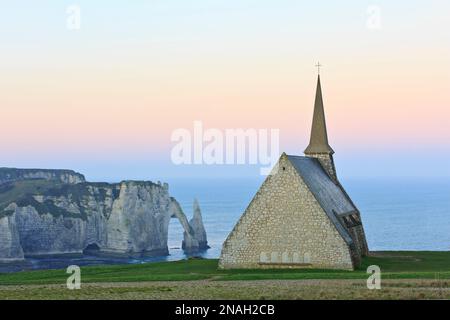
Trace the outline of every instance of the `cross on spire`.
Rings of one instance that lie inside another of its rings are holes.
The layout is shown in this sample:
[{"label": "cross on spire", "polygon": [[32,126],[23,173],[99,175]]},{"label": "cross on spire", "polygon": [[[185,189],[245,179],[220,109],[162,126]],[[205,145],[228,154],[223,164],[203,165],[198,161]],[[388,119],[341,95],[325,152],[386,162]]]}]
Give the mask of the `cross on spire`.
[{"label": "cross on spire", "polygon": [[319,76],[320,74],[320,67],[321,67],[323,66],[319,63],[321,62],[316,62],[318,63],[314,66],[317,67],[318,71]]}]

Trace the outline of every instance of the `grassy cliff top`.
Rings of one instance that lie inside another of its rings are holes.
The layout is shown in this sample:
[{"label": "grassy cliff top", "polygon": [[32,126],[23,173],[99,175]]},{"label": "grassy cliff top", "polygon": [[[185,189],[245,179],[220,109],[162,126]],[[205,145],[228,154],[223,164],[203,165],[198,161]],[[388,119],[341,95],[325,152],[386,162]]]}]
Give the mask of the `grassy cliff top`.
[{"label": "grassy cliff top", "polygon": [[[44,214],[48,213],[57,216],[76,217],[86,219],[86,215],[81,204],[83,198],[90,195],[101,201],[105,200],[108,188],[112,190],[112,197],[118,197],[119,189],[113,185],[100,183],[96,184],[87,183],[71,184],[64,184],[55,180],[35,179],[30,180],[26,180],[4,183],[0,185],[0,218],[12,214],[12,210],[5,210],[11,203],[15,203],[20,207],[32,206],[37,210],[39,214]],[[34,197],[40,195],[51,197],[66,197],[77,204],[82,212],[79,216],[56,206],[51,200],[47,200],[41,203],[37,201]],[[98,191],[94,193],[90,193],[89,186],[95,187]]]},{"label": "grassy cliff top", "polygon": [[[157,187],[164,188],[164,186],[150,181],[137,181],[131,180],[118,183],[92,182],[85,182],[74,184],[63,183],[57,180],[35,179],[28,180],[22,180],[6,182],[0,184],[0,218],[12,214],[13,210],[5,210],[11,203],[15,203],[20,207],[32,206],[41,214],[49,213],[56,216],[79,217],[83,219],[87,218],[86,214],[83,210],[82,202],[85,197],[90,196],[94,197],[97,201],[102,202],[106,199],[108,190],[111,190],[111,197],[116,200],[119,196],[121,184]],[[52,201],[48,200],[42,203],[37,201],[33,196],[40,195],[51,197],[67,197],[73,202],[77,204],[81,212],[81,215],[76,215],[54,205]],[[93,187],[96,192],[91,192]]]},{"label": "grassy cliff top", "polygon": [[4,211],[5,208],[10,204],[14,202],[20,202],[31,195],[36,195],[45,193],[51,188],[60,184],[50,181],[43,179],[36,179],[34,180],[28,180],[9,182],[0,184],[0,218],[6,215],[12,214],[12,211]]},{"label": "grassy cliff top", "polygon": [[[354,271],[315,269],[244,269],[218,270],[218,259],[195,259],[167,262],[137,264],[88,266],[82,267],[83,283],[96,282],[129,282],[162,281],[217,280],[229,281],[234,280],[280,280],[333,279],[367,279],[368,275],[366,271],[369,265],[378,265],[381,270],[383,279],[435,279],[438,275],[439,279],[450,279],[450,251],[441,252],[425,251],[387,251],[383,252],[372,252],[369,257],[365,257],[360,268]],[[0,274],[0,285],[50,284],[65,283],[67,277],[66,270],[40,270]]]},{"label": "grassy cliff top", "polygon": [[78,177],[81,181],[85,181],[84,175],[73,170],[65,169],[49,169],[27,168],[12,168],[0,167],[0,182],[5,181],[25,180],[28,176],[33,175],[41,174],[50,176],[54,179],[58,179],[64,175],[70,175]]}]

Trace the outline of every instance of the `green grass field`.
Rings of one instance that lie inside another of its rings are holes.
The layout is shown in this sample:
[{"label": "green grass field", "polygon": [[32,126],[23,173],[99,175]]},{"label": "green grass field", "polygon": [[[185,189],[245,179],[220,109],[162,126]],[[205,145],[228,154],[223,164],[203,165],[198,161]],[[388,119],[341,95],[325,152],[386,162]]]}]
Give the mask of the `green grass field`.
[{"label": "green grass field", "polygon": [[[81,290],[68,290],[65,283],[69,275],[63,270],[47,270],[0,274],[0,300],[5,299],[450,299],[450,252],[373,252],[370,257],[365,258],[362,267],[355,271],[306,269],[244,270],[217,270],[217,260],[193,259],[173,262],[151,263],[135,265],[110,265],[81,267]],[[366,270],[368,265],[378,265],[382,272],[382,290],[368,290],[366,284],[368,276]]]},{"label": "green grass field", "polygon": [[[368,277],[366,270],[369,265],[378,265],[381,269],[383,279],[450,279],[450,252],[405,252],[375,252],[369,257],[365,258],[361,267],[355,271],[311,269],[287,269],[259,270],[251,269],[229,270],[217,270],[217,260],[201,259],[194,259],[171,262],[149,263],[134,265],[113,265],[91,266],[82,267],[82,283],[103,282],[132,282],[155,281],[173,281],[204,280],[204,279],[229,281],[233,280],[298,279],[364,279]],[[65,283],[68,276],[64,270],[42,270],[38,271],[31,271],[0,274],[0,285],[54,284]]]}]

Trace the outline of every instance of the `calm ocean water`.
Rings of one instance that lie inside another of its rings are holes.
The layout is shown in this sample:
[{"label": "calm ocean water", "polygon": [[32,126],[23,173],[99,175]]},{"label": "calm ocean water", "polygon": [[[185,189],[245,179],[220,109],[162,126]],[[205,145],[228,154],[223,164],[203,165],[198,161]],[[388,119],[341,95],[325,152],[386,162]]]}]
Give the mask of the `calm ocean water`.
[{"label": "calm ocean water", "polygon": [[[390,179],[340,179],[343,185],[361,212],[367,239],[370,250],[450,250],[450,179],[420,179],[416,178]],[[262,182],[258,180],[228,180],[180,181],[171,184],[171,192],[180,202],[189,217],[192,213],[191,200],[194,196],[198,198],[202,209],[204,222],[211,248],[205,256],[214,258],[219,256],[222,243],[256,192]],[[178,247],[181,240],[181,227],[177,221],[173,220],[170,225],[169,236],[169,247]],[[179,256],[174,249],[170,252]]]},{"label": "calm ocean water", "polygon": [[[392,179],[342,179],[342,183],[360,210],[362,217],[370,250],[450,250],[450,179],[420,179],[416,178]],[[206,258],[218,258],[223,242],[256,192],[262,182],[262,179],[221,179],[185,180],[169,180],[170,192],[181,204],[189,219],[192,215],[192,203],[194,196],[198,199],[201,207],[209,244],[212,247],[201,255]],[[172,219],[169,228],[169,256],[135,259],[110,259],[91,257],[70,257],[41,259],[29,259],[25,264],[13,266],[0,266],[0,272],[48,268],[64,268],[71,264],[83,265],[113,263],[138,263],[156,261],[177,260],[186,258],[181,249],[183,230],[177,219]]]}]

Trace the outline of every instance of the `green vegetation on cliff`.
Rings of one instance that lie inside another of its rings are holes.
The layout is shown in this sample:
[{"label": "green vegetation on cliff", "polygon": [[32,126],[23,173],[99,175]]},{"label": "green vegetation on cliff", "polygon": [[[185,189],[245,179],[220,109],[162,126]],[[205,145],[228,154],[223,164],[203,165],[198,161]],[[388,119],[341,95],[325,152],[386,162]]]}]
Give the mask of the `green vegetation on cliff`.
[{"label": "green vegetation on cliff", "polygon": [[[89,183],[85,182],[76,184],[65,184],[54,180],[36,179],[31,179],[4,183],[0,185],[0,218],[12,214],[14,210],[5,210],[11,203],[15,203],[20,207],[33,206],[39,214],[44,214],[48,213],[56,217],[60,216],[87,219],[87,214],[84,209],[82,202],[86,197],[91,196],[97,201],[102,202],[107,198],[107,189],[111,187],[113,199],[118,197],[119,193],[119,185],[115,184],[101,183]],[[65,197],[78,206],[81,214],[75,214],[57,206],[50,200],[46,200],[42,202],[37,201],[34,196],[39,196],[39,195],[56,198]]]},{"label": "green vegetation on cliff", "polygon": [[14,212],[9,210],[3,211],[7,206],[13,202],[24,204],[31,195],[37,195],[46,193],[49,189],[58,185],[55,181],[50,181],[42,179],[35,179],[31,180],[27,180],[4,183],[0,185],[0,218],[3,216],[8,215]]},{"label": "green vegetation on cliff", "polygon": [[[75,184],[63,183],[57,180],[37,179],[29,179],[25,180],[11,181],[0,183],[0,218],[12,214],[14,210],[5,210],[11,203],[15,203],[20,207],[33,206],[39,214],[50,214],[56,217],[60,216],[78,218],[85,220],[87,219],[86,205],[83,204],[89,196],[99,203],[103,203],[108,196],[108,191],[113,201],[119,197],[121,183],[126,183],[149,186],[159,186],[151,181],[125,181],[120,183],[88,182],[83,182]],[[68,211],[56,205],[53,201],[48,199],[42,202],[36,201],[35,196],[40,196],[56,198],[64,197],[77,206],[80,212],[79,214]]]},{"label": "green vegetation on cliff", "polygon": [[19,168],[10,168],[0,167],[0,184],[7,182],[35,179],[42,179],[64,182],[81,182],[85,181],[85,177],[81,174],[72,170],[62,169],[37,169],[29,168],[25,169]]}]

